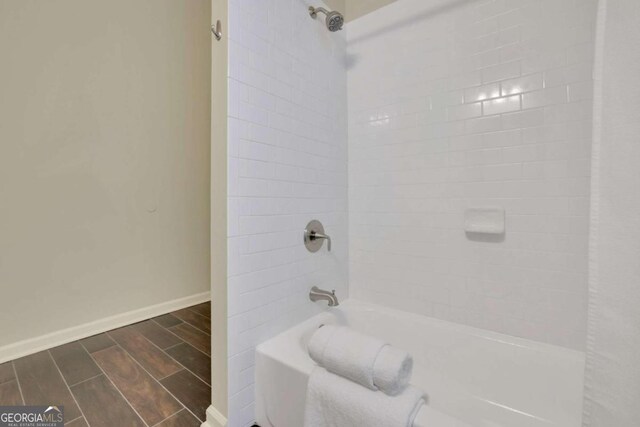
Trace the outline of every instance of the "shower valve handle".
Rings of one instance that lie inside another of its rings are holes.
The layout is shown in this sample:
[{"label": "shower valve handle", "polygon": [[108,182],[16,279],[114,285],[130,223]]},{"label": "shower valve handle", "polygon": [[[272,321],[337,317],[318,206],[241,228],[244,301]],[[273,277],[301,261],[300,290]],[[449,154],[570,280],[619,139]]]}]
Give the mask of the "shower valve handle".
[{"label": "shower valve handle", "polygon": [[307,225],[304,231],[304,243],[306,247],[310,252],[314,253],[320,250],[323,245],[323,240],[326,240],[328,244],[328,250],[331,251],[332,242],[330,236],[325,233],[323,225],[317,220],[311,220]]},{"label": "shower valve handle", "polygon": [[310,239],[313,240],[319,239],[323,239],[327,240],[327,247],[328,251],[331,251],[331,237],[323,233],[320,233],[313,231],[310,234]]}]

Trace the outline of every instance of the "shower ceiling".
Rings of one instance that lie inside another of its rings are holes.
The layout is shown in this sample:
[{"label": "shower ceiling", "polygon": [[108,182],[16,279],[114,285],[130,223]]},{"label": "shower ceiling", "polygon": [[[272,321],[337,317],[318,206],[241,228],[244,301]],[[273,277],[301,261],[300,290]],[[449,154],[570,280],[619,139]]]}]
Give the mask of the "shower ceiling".
[{"label": "shower ceiling", "polygon": [[355,19],[396,1],[397,0],[325,0],[325,2],[331,9],[341,11],[345,16],[347,22]]}]

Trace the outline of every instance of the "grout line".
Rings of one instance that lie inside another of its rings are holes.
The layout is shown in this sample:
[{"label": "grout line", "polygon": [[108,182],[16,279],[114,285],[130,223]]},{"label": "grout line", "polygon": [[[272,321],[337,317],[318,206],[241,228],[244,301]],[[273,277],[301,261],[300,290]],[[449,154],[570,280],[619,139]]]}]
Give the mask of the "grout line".
[{"label": "grout line", "polygon": [[[174,413],[157,423],[150,427],[155,427],[163,423],[169,419],[175,416],[185,410],[186,409],[183,405],[183,407]],[[179,403],[181,403],[180,401]],[[197,420],[197,417],[196,418]]]},{"label": "grout line", "polygon": [[88,424],[87,418],[86,417],[83,411],[71,389],[60,369],[55,359],[49,350],[46,351],[52,361],[58,372],[64,383],[67,388],[68,391],[75,403],[80,413],[87,423]]},{"label": "grout line", "polygon": [[169,374],[163,377],[159,378],[156,379],[157,382],[160,382],[180,372],[184,370],[187,370],[184,366],[180,364],[181,368],[179,371]]},{"label": "grout line", "polygon": [[[189,310],[190,312],[200,316],[210,321],[211,321],[211,317],[209,316],[204,315],[193,310]],[[296,246],[292,245],[282,248],[283,249],[288,249],[293,248]],[[268,252],[271,250],[269,249],[264,251],[252,252],[253,253],[261,253]]]},{"label": "grout line", "polygon": [[150,427],[146,421],[135,408],[122,392],[111,379],[107,373],[102,368],[98,362],[91,353],[87,352],[87,353],[102,372],[106,379],[110,382],[117,392],[121,395],[124,400],[131,408],[143,423],[145,426]]},{"label": "grout line", "polygon": [[[183,343],[189,345],[202,353],[211,359],[211,355],[199,349],[195,346],[182,337],[178,335],[172,330],[168,328],[165,328],[167,331],[183,341]],[[173,346],[168,348],[165,351],[170,349],[176,346]]]},{"label": "grout line", "polygon": [[78,382],[73,384],[69,384],[69,388],[79,385],[96,378],[104,374],[102,373],[99,374],[84,380]]},{"label": "grout line", "polygon": [[192,309],[200,305],[207,304],[206,302],[204,303],[198,304],[194,306],[188,307],[186,308],[190,311],[201,316],[206,318],[211,321],[211,314],[208,315],[202,314]]},{"label": "grout line", "polygon": [[251,366],[246,367],[240,370],[239,373],[243,373],[251,369],[255,369],[255,365],[251,365]]},{"label": "grout line", "polygon": [[161,383],[161,381],[184,370],[192,374],[196,378],[211,388],[211,386],[202,380],[194,373],[189,370],[171,356],[165,352],[143,335],[138,332],[140,336],[141,336],[162,352],[164,354],[172,360],[176,362],[182,369],[176,372],[166,376],[160,379],[157,379],[131,354],[116,341],[116,345],[120,348],[145,372],[155,381],[168,393],[180,404],[188,411],[198,420],[202,422],[206,422],[206,415],[204,420],[202,420],[186,406],[183,402]]},{"label": "grout line", "polygon": [[[192,371],[168,353],[156,346],[157,348],[174,361],[183,368],[182,369],[182,370],[186,370],[208,386],[211,387],[211,384],[209,384],[205,381],[200,378],[197,374]],[[158,382],[163,380],[181,371],[178,371],[178,372],[170,374],[158,380]],[[191,345],[185,342],[183,343],[181,344]],[[204,353],[203,354],[210,358],[209,356]]]},{"label": "grout line", "polygon": [[183,322],[190,326],[202,333],[210,337],[211,337],[211,334],[203,330],[188,322]]},{"label": "grout line", "polygon": [[244,386],[234,393],[229,396],[229,398],[235,397],[251,387],[255,387],[255,382],[253,382]]},{"label": "grout line", "polygon": [[[184,339],[174,334],[173,334],[176,338],[180,340],[180,342],[176,344],[170,346],[166,348],[163,348],[156,344],[148,337],[143,333],[141,331],[135,330],[133,331],[138,334],[153,344],[159,349],[163,351],[170,349],[185,343]],[[160,327],[163,331],[167,332],[171,332],[167,330],[167,329],[156,323],[156,325]],[[148,320],[152,321],[152,318]]]},{"label": "grout line", "polygon": [[[180,344],[185,344],[190,347],[196,350],[201,353],[208,358],[211,359],[211,356],[208,354],[199,349],[190,343],[186,341]],[[169,353],[167,353],[169,356],[173,358]],[[169,350],[174,347],[171,347],[171,348],[166,349]],[[177,346],[173,346],[175,347]]]},{"label": "grout line", "polygon": [[65,424],[74,422],[82,418],[83,420],[85,416],[81,415],[76,418],[72,420],[65,420],[64,423]]},{"label": "grout line", "polygon": [[178,326],[184,323],[186,323],[180,319],[177,320],[180,320],[180,323],[167,327],[166,327],[162,325],[158,322],[154,319],[150,319],[163,329],[168,330],[171,328],[177,327]]},{"label": "grout line", "polygon": [[[199,348],[192,344],[187,340],[174,332],[172,329],[179,325],[175,325],[168,328],[163,327],[165,326],[159,325],[161,326],[168,332],[173,335],[182,340],[183,343],[188,345],[194,348],[206,356],[211,359],[211,355],[206,352],[199,349]],[[210,338],[211,338],[211,335],[206,333],[207,332],[203,332],[204,334]],[[167,348],[168,351],[171,348],[176,347],[175,346]],[[193,328],[201,332],[199,328]],[[191,326],[191,324],[187,323],[187,325]],[[187,322],[182,322],[182,323],[186,323]],[[166,354],[166,350],[164,350],[165,352]]]},{"label": "grout line", "polygon": [[166,351],[181,345],[186,343],[185,341],[180,338],[183,341],[179,343],[171,346],[164,349],[162,350],[166,352]]},{"label": "grout line", "polygon": [[[198,327],[187,320],[183,319],[179,319],[183,321],[183,323],[186,323],[198,330],[209,336],[211,336],[211,333],[207,333],[207,332],[199,328]],[[211,323],[211,319],[205,318],[207,317],[202,316],[197,313],[191,312],[198,316],[202,317],[207,320]]]},{"label": "grout line", "polygon": [[[103,334],[109,337],[110,341],[111,339],[113,343],[114,344],[96,351],[93,353],[105,350],[117,344],[115,342],[110,336],[107,335],[107,332],[109,331],[101,333]],[[83,340],[78,340],[79,343],[84,350],[90,355],[92,354],[82,342],[81,341]]]},{"label": "grout line", "polygon": [[186,370],[193,374],[193,375],[197,377],[196,375],[179,362],[172,357],[162,349],[142,334],[138,332],[138,334],[165,355],[180,366],[182,369],[167,375],[163,377],[158,379],[153,375],[130,353],[123,347],[118,343],[117,346],[119,347],[130,357],[146,372],[155,380],[159,383],[163,380],[171,376],[176,374],[182,370]]},{"label": "grout line", "polygon": [[9,362],[11,363],[14,373],[15,377],[19,390],[23,405],[26,405],[26,401],[25,401],[21,386],[16,367],[14,361]]},{"label": "grout line", "polygon": [[[185,409],[191,413],[196,419],[200,420],[200,418],[195,415],[191,410],[184,405],[184,403],[161,383],[161,379],[157,379],[146,369],[125,349],[118,344],[116,345],[123,350],[133,361],[157,383],[179,403]],[[180,370],[163,378],[163,379],[176,374],[186,369],[184,368]],[[170,359],[174,360],[173,358]],[[181,364],[178,365],[182,366]]]},{"label": "grout line", "polygon": [[[161,349],[156,345],[157,348],[177,363],[181,365],[186,370],[191,373],[197,378],[199,379],[210,387],[212,387],[212,385],[203,380],[196,374],[181,363],[166,351],[172,348],[178,346],[173,346],[165,350]],[[200,352],[201,353],[211,360],[211,356],[200,350],[182,338],[175,334],[167,328],[163,328],[174,335],[179,338],[184,340],[181,344],[185,344]],[[169,376],[162,378],[164,379]]]},{"label": "grout line", "polygon": [[166,329],[173,328],[185,323],[185,322],[180,319],[177,319],[181,321],[180,322],[174,325],[167,327],[164,326],[158,322],[153,319],[150,320],[152,320],[159,326],[164,329]]}]

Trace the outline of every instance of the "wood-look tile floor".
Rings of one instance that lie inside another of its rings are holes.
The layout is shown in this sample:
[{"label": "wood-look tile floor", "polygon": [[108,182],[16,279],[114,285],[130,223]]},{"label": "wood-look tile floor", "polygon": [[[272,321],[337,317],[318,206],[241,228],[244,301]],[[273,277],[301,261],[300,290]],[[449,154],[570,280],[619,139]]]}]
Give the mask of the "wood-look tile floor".
[{"label": "wood-look tile floor", "polygon": [[19,405],[64,405],[66,426],[78,427],[198,427],[205,419],[205,411],[210,403],[211,359],[211,303],[205,303],[38,353],[0,365],[0,406]]}]

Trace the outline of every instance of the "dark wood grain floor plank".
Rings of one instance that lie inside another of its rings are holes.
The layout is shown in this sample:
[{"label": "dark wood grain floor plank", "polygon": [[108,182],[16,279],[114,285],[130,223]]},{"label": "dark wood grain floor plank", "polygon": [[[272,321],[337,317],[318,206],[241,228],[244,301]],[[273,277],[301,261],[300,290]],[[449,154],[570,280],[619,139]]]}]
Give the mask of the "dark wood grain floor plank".
[{"label": "dark wood grain floor plank", "polygon": [[88,427],[88,425],[85,419],[83,418],[79,418],[75,420],[70,422],[71,423],[65,423],[65,427]]},{"label": "dark wood grain floor plank", "polygon": [[81,407],[87,422],[92,427],[113,427],[117,426],[138,427],[146,427],[144,423],[122,396],[105,376],[103,375],[81,383],[71,387],[73,394]]},{"label": "dark wood grain floor plank", "polygon": [[174,346],[183,342],[182,340],[153,321],[150,320],[133,325],[135,329],[161,349],[165,349]]},{"label": "dark wood grain floor plank", "polygon": [[211,397],[211,388],[187,370],[183,370],[162,380],[161,383],[186,407],[194,414],[198,417],[201,422],[204,422],[206,417],[206,410],[210,403]]},{"label": "dark wood grain floor plank", "polygon": [[89,353],[91,353],[105,349],[117,344],[105,333],[103,333],[81,340],[80,342],[85,348]]},{"label": "dark wood grain floor plank", "polygon": [[7,363],[0,364],[0,384],[13,380],[15,380],[14,368],[13,367],[12,362],[5,362]]},{"label": "dark wood grain floor plank", "polygon": [[184,343],[166,350],[167,353],[177,361],[193,373],[208,384],[211,384],[211,358],[202,352],[188,344]]},{"label": "dark wood grain floor plank", "polygon": [[44,351],[15,360],[14,363],[26,405],[60,405],[64,406],[66,419],[73,419],[82,416],[54,362],[48,351]]},{"label": "dark wood grain floor plank", "polygon": [[0,406],[20,406],[24,404],[21,396],[19,386],[16,380],[13,380],[0,384]]},{"label": "dark wood grain floor plank", "polygon": [[172,332],[194,347],[210,356],[211,354],[211,337],[203,332],[186,323],[183,323],[168,329]]},{"label": "dark wood grain floor plank", "polygon": [[179,324],[183,321],[170,314],[166,314],[166,315],[159,316],[152,319],[160,325],[166,328],[167,328],[178,325]]},{"label": "dark wood grain floor plank", "polygon": [[140,367],[122,348],[115,346],[92,354],[100,366],[112,381],[147,424],[152,426],[164,420],[181,409],[182,407],[161,385]]},{"label": "dark wood grain floor plank", "polygon": [[198,419],[193,416],[189,411],[184,410],[166,420],[156,427],[200,427],[201,423]]},{"label": "dark wood grain floor plank", "polygon": [[130,326],[108,332],[109,335],[156,379],[164,378],[181,370],[181,366],[161,350],[159,349],[135,329]]},{"label": "dark wood grain floor plank", "polygon": [[211,333],[211,320],[192,311],[188,309],[183,309],[172,313],[174,316],[188,323],[206,333],[210,335]]},{"label": "dark wood grain floor plank", "polygon": [[77,341],[54,348],[50,350],[52,356],[69,386],[76,384],[101,374],[100,370],[82,345]]},{"label": "dark wood grain floor plank", "polygon": [[206,302],[201,304],[199,304],[188,308],[190,310],[200,315],[209,318],[207,319],[211,319],[211,304],[210,302]]}]

